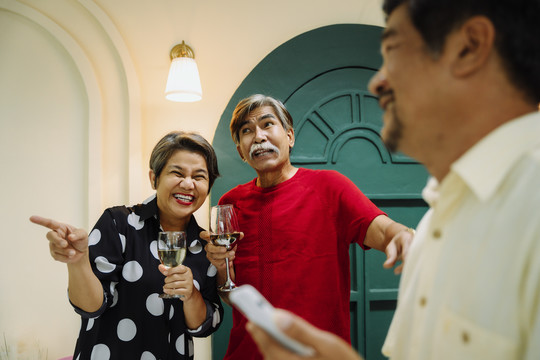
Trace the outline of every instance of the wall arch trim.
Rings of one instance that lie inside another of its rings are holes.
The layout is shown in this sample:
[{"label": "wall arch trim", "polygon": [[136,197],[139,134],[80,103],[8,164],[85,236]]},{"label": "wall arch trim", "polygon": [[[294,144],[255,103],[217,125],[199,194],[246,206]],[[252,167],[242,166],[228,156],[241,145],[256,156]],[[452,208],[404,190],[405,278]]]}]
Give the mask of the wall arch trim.
[{"label": "wall arch trim", "polygon": [[80,74],[84,84],[88,99],[88,188],[87,203],[88,205],[87,220],[89,224],[93,218],[93,214],[97,214],[101,209],[101,201],[94,201],[101,198],[101,158],[102,154],[101,137],[101,123],[103,108],[102,98],[96,73],[89,59],[73,37],[60,26],[51,19],[34,9],[17,1],[0,0],[0,8],[25,18],[41,27],[46,31],[63,46],[72,59]]},{"label": "wall arch trim", "polygon": [[129,203],[135,203],[139,202],[141,197],[142,181],[141,175],[142,171],[141,117],[140,96],[140,86],[133,61],[126,44],[120,33],[114,24],[105,12],[92,0],[78,0],[94,18],[98,21],[113,44],[116,51],[121,62],[125,77],[125,89],[128,99],[127,109],[128,143],[128,152],[129,156],[128,163],[128,191]]}]

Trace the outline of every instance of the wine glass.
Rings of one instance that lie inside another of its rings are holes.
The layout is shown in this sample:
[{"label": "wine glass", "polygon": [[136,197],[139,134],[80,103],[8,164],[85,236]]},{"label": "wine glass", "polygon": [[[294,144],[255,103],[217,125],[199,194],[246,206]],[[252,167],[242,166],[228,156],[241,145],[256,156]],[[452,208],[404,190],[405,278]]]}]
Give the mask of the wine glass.
[{"label": "wine glass", "polygon": [[[233,205],[229,204],[224,205],[218,205],[211,208],[210,221],[210,239],[215,246],[223,246],[230,250],[232,245],[240,236],[240,231],[238,225],[237,217],[234,210]],[[226,283],[218,287],[219,290],[225,292],[232,291],[236,286],[230,277],[229,264],[229,259],[226,257],[226,266],[227,278]]]},{"label": "wine glass", "polygon": [[[159,231],[157,245],[158,253],[161,263],[168,268],[177,266],[183,263],[186,256],[187,245],[186,242],[186,233],[183,231],[165,231],[160,233]],[[169,299],[174,298],[180,298],[184,296],[180,295],[171,295],[163,293],[158,296],[161,298]]]}]

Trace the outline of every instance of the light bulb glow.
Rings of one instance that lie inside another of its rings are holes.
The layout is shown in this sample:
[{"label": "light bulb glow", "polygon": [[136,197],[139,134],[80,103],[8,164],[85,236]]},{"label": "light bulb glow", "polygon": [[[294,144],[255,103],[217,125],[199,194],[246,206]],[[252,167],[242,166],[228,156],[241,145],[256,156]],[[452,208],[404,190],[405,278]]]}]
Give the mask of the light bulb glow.
[{"label": "light bulb glow", "polygon": [[178,102],[192,102],[202,100],[202,91],[197,64],[193,58],[185,57],[179,57],[172,60],[165,92],[166,99]]}]

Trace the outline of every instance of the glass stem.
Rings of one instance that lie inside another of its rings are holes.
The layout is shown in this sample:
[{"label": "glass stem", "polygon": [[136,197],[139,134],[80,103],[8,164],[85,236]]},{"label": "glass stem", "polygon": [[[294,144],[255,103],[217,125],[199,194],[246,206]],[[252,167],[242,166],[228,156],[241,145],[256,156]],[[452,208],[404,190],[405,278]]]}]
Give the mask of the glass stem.
[{"label": "glass stem", "polygon": [[226,281],[225,286],[229,286],[231,282],[229,267],[229,260],[230,259],[226,258],[226,269],[227,277]]}]

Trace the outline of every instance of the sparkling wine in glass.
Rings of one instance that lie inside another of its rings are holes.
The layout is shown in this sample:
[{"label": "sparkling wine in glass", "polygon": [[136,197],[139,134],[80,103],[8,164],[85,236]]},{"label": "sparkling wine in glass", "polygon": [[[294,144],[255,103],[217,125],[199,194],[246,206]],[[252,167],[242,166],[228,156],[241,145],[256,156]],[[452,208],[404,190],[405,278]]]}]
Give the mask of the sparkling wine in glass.
[{"label": "sparkling wine in glass", "polygon": [[[159,232],[157,243],[158,253],[161,263],[168,268],[174,267],[182,264],[186,256],[187,247],[186,242],[186,233],[183,231],[165,231],[163,232]],[[159,295],[159,297],[168,299],[175,298],[181,298],[181,295],[169,295],[164,293]]]},{"label": "sparkling wine in glass", "polygon": [[[215,246],[223,246],[230,250],[232,244],[238,240],[240,236],[240,232],[236,215],[234,210],[233,205],[228,204],[226,205],[218,205],[211,208],[210,221],[210,239]],[[230,277],[229,266],[229,259],[226,257],[226,265],[227,279],[225,283],[217,288],[221,291],[232,291],[236,286]]]}]

